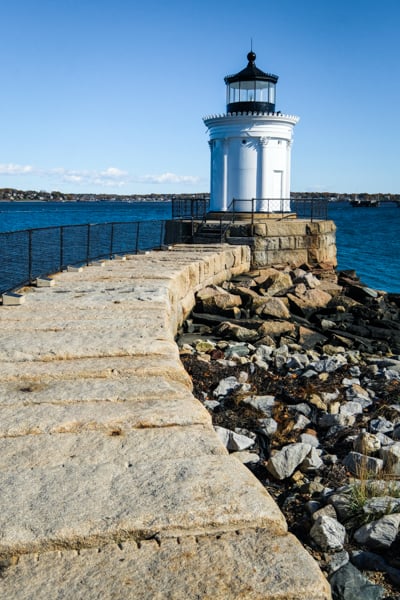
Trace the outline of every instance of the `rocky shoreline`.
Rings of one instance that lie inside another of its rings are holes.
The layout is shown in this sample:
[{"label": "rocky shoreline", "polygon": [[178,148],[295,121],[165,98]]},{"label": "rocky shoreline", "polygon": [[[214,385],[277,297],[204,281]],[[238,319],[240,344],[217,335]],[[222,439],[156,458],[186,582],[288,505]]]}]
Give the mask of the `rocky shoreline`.
[{"label": "rocky shoreline", "polygon": [[220,286],[207,287],[197,294],[196,307],[178,335],[181,358],[193,381],[195,395],[211,413],[216,431],[227,448],[253,472],[275,499],[286,517],[289,528],[318,561],[330,582],[334,600],[400,598],[400,339],[400,296],[371,289],[362,284],[354,272],[335,272],[330,265],[303,266],[296,268],[277,266],[256,271],[238,277]]}]

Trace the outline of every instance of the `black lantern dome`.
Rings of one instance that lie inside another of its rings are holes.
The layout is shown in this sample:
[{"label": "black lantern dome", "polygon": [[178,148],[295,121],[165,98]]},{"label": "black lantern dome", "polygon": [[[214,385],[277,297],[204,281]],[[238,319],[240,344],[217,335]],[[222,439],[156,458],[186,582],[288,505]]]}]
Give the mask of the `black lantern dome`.
[{"label": "black lantern dome", "polygon": [[227,86],[227,112],[275,112],[275,88],[278,80],[278,76],[264,72],[256,67],[255,63],[256,55],[252,50],[247,55],[248,63],[247,67],[235,75],[226,76],[224,80]]}]

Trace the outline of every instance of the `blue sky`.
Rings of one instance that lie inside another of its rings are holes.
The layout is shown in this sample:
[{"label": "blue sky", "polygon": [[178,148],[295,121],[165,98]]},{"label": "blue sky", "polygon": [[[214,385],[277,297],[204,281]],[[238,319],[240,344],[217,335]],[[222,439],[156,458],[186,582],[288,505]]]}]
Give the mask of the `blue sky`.
[{"label": "blue sky", "polygon": [[0,186],[51,191],[131,194],[204,192],[209,190],[209,140],[201,117],[225,111],[225,76],[243,69],[252,38],[259,68],[279,75],[276,110],[299,116],[292,153],[292,191],[371,192],[400,193],[399,143],[400,135],[399,114],[400,94],[398,25],[400,21],[400,0],[282,0],[278,2],[233,0],[184,1],[180,0],[0,0],[1,35],[0,40]]}]

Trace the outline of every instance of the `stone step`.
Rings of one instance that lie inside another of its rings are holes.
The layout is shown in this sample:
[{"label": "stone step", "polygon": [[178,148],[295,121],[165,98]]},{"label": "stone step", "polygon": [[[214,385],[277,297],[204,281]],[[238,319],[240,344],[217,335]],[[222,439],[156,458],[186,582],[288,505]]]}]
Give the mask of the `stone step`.
[{"label": "stone step", "polygon": [[172,355],[179,356],[178,350],[173,341],[150,339],[151,331],[144,338],[139,338],[126,329],[116,329],[111,326],[104,326],[101,330],[71,331],[37,331],[34,335],[29,331],[20,332],[18,336],[12,333],[4,333],[0,339],[0,361],[12,361],[21,362],[38,360],[45,361],[89,358],[106,356],[110,357],[127,356],[146,356],[150,353],[160,357]]},{"label": "stone step", "polygon": [[117,404],[139,402],[143,405],[148,400],[158,400],[161,404],[170,399],[178,400],[182,399],[186,401],[190,397],[191,381],[189,377],[185,383],[168,377],[160,376],[154,373],[148,374],[129,375],[116,378],[110,377],[99,377],[63,379],[59,376],[55,379],[50,377],[41,378],[40,382],[34,380],[30,383],[26,381],[0,381],[0,410],[5,407],[18,408],[24,406],[36,406],[41,404],[62,405],[92,404],[98,402]]},{"label": "stone step", "polygon": [[330,596],[329,587],[315,563],[291,535],[275,536],[265,529],[243,529],[238,531],[206,536],[182,536],[178,538],[167,538],[158,536],[154,539],[140,542],[127,541],[78,550],[60,550],[8,559],[10,566],[4,570],[0,584],[3,596],[9,600],[47,600],[55,597],[54,581],[58,581],[57,597],[69,599],[101,600],[191,600],[195,598],[218,600],[242,599],[246,600],[328,600]]},{"label": "stone step", "polygon": [[65,405],[49,404],[42,404],[16,407],[8,406],[0,408],[0,437],[12,437],[48,433],[53,434],[80,433],[84,434],[89,431],[100,431],[108,435],[122,435],[134,428],[185,426],[189,424],[210,424],[210,416],[203,406],[188,393],[186,398],[157,399],[133,402],[114,403],[110,402],[81,403]]},{"label": "stone step", "polygon": [[283,535],[286,531],[286,524],[281,513],[264,488],[238,460],[231,456],[205,455],[179,459],[175,458],[166,460],[155,454],[148,460],[142,460],[133,452],[128,460],[92,464],[70,463],[54,466],[0,471],[0,529],[2,533],[0,540],[0,556],[41,552],[53,549],[77,549],[114,541],[132,540],[139,541],[159,534],[176,537],[190,533],[195,535],[216,533],[248,527],[256,523],[261,527],[267,527],[271,535]]},{"label": "stone step", "polygon": [[127,430],[121,435],[115,435],[116,431],[109,435],[91,430],[82,435],[78,433],[71,433],[64,435],[43,434],[0,439],[0,471],[14,471],[16,464],[20,470],[70,465],[89,465],[105,463],[127,464],[139,456],[142,462],[154,460],[154,456],[162,456],[163,460],[180,459],[205,455],[227,455],[226,449],[220,444],[220,440],[207,425],[183,425],[153,428]]},{"label": "stone step", "polygon": [[12,382],[24,389],[34,385],[41,385],[45,382],[62,380],[97,379],[95,378],[112,379],[123,378],[129,376],[144,378],[154,376],[178,382],[190,387],[191,381],[182,364],[177,358],[178,351],[164,355],[149,354],[137,356],[123,356],[83,357],[78,359],[46,361],[34,360],[21,362],[5,360],[1,363],[0,376],[0,382]]}]

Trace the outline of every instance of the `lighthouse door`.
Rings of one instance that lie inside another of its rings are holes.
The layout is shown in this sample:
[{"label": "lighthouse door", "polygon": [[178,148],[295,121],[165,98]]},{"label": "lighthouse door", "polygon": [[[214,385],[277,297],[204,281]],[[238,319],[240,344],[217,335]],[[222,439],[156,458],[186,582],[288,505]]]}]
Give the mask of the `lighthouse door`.
[{"label": "lighthouse door", "polygon": [[283,172],[280,170],[275,170],[273,171],[272,194],[272,198],[282,198],[282,188]]}]

